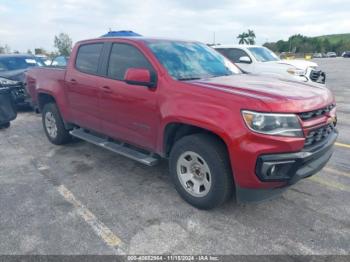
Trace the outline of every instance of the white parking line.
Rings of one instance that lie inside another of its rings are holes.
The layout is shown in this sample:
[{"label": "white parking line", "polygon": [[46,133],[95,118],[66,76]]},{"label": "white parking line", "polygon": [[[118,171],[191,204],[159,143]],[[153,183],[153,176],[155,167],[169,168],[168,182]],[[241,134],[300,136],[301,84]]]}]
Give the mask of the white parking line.
[{"label": "white parking line", "polygon": [[308,179],[314,182],[316,182],[329,188],[335,189],[337,190],[344,191],[350,193],[350,186],[345,185],[337,182],[325,179],[318,176],[312,176],[309,178]]},{"label": "white parking line", "polygon": [[350,145],[348,144],[336,142],[335,145],[341,147],[347,148],[350,149]]},{"label": "white parking line", "polygon": [[[96,234],[98,236],[109,246],[115,249],[118,248],[118,252],[115,254],[121,254],[122,250],[120,246],[122,243],[121,239],[110,230],[104,223],[97,219],[97,217],[87,208],[78,200],[76,198],[71,191],[68,190],[65,186],[61,184],[57,187],[57,190],[60,194],[67,202],[71,203],[77,212],[80,217],[89,225]],[[33,160],[34,164],[41,174],[48,177],[48,172],[50,172],[50,168],[37,160]]]},{"label": "white parking line", "polygon": [[333,174],[341,176],[348,177],[350,178],[350,173],[345,172],[334,169],[329,167],[325,167],[323,170]]},{"label": "white parking line", "polygon": [[104,224],[96,218],[96,216],[76,199],[72,192],[71,192],[63,185],[58,186],[58,191],[64,198],[64,199],[73,205],[77,212],[84,220],[104,242],[108,245],[113,248],[118,247],[122,243],[121,239],[117,236]]}]

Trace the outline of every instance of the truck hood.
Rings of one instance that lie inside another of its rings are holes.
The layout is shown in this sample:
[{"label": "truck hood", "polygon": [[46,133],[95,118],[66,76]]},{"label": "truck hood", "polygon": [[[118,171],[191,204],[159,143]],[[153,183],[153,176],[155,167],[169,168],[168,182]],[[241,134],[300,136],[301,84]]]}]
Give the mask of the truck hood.
[{"label": "truck hood", "polygon": [[[257,99],[263,102],[271,112],[280,112],[297,113],[310,111],[324,107],[335,101],[331,92],[325,87],[320,86],[320,87],[289,80],[266,77],[250,74],[240,74],[238,75],[226,76],[190,81],[194,85],[232,94],[233,95],[241,95],[251,97],[252,99]],[[243,105],[241,106],[247,109],[254,109],[254,100],[251,105]]]},{"label": "truck hood", "polygon": [[4,71],[0,72],[0,77],[1,77],[16,81],[24,82],[25,76],[25,72],[28,70],[26,69],[18,69],[20,70],[16,70]]},{"label": "truck hood", "polygon": [[273,61],[268,63],[273,63],[277,65],[288,65],[296,68],[305,70],[309,67],[314,67],[314,68],[318,67],[318,64],[310,61],[302,60],[282,60],[278,61]]}]

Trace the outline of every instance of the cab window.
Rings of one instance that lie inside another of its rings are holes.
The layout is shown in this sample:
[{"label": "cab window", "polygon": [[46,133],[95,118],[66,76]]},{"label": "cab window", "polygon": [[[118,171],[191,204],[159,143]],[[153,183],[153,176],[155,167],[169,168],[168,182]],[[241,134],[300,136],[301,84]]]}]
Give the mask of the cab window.
[{"label": "cab window", "polygon": [[109,61],[107,74],[109,78],[120,80],[124,80],[125,72],[130,68],[140,68],[147,69],[153,72],[153,69],[150,63],[144,55],[135,47],[131,45],[122,43],[113,43],[111,51]]},{"label": "cab window", "polygon": [[76,60],[76,68],[80,71],[89,74],[97,74],[98,70],[99,60],[103,46],[103,43],[96,43],[94,44],[85,44],[79,47],[79,48]]}]

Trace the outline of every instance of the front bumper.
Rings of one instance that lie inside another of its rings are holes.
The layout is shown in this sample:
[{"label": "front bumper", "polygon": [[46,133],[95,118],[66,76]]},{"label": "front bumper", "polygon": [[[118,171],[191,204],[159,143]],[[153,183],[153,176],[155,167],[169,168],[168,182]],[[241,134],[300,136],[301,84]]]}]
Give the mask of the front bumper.
[{"label": "front bumper", "polygon": [[29,106],[30,104],[30,97],[25,88],[23,83],[21,82],[18,83],[18,84],[10,86],[12,97],[14,101],[15,105],[20,106]]},{"label": "front bumper", "polygon": [[332,155],[333,151],[333,146],[338,135],[336,130],[321,144],[317,144],[313,146],[296,153],[272,154],[263,155],[258,158],[256,168],[256,174],[260,181],[265,182],[284,182],[284,186],[272,189],[253,189],[236,187],[236,194],[238,202],[255,202],[269,199],[282,193],[289,186],[299,181],[299,180],[313,175],[319,171],[325,166]]}]

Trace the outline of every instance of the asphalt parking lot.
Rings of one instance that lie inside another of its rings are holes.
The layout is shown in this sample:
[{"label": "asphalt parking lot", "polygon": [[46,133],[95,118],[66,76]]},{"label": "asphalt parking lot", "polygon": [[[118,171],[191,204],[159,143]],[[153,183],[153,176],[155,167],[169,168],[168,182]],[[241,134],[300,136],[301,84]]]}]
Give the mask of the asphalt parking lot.
[{"label": "asphalt parking lot", "polygon": [[165,161],[156,167],[147,167],[84,142],[75,142],[67,146],[55,146],[49,143],[42,129],[40,116],[30,112],[21,112],[10,129],[0,131],[0,254],[223,254],[350,254],[350,73],[350,59],[335,58],[316,60],[328,75],[328,86],[336,95],[340,133],[333,157],[325,169],[312,178],[303,180],[288,190],[280,198],[257,204],[242,205],[232,201],[217,209],[209,211],[200,211],[185,203],[176,192],[168,176],[168,166]]}]

